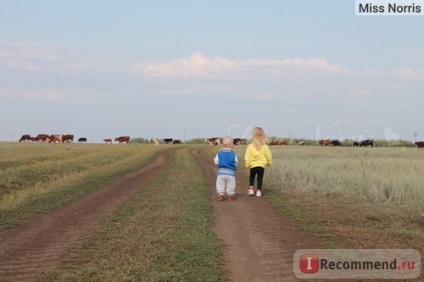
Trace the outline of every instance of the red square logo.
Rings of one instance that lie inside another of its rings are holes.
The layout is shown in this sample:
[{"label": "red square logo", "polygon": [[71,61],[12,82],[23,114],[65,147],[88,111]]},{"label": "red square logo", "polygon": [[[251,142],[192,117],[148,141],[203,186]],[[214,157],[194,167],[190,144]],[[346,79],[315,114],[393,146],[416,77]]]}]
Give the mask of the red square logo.
[{"label": "red square logo", "polygon": [[316,273],[319,269],[319,258],[317,255],[311,254],[305,254],[300,257],[300,270],[304,273]]}]

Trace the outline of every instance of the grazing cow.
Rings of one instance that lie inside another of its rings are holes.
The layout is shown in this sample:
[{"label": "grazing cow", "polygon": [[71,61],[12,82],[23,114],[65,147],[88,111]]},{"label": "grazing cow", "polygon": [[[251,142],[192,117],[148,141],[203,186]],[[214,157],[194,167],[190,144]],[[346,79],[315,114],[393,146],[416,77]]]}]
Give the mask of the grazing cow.
[{"label": "grazing cow", "polygon": [[164,142],[167,144],[169,144],[173,142],[173,138],[167,138],[163,139],[163,143]]},{"label": "grazing cow", "polygon": [[78,139],[78,142],[87,142],[87,138],[83,137],[82,137]]},{"label": "grazing cow", "polygon": [[25,135],[21,135],[23,136],[19,139],[19,142],[28,141],[32,141],[31,136],[26,134]]},{"label": "grazing cow", "polygon": [[172,144],[182,144],[181,140],[177,139],[175,140],[174,141],[173,139]]},{"label": "grazing cow", "polygon": [[415,142],[415,146],[416,145],[418,149],[423,148],[424,148],[424,141],[417,141],[419,142]]},{"label": "grazing cow", "polygon": [[360,145],[360,143],[356,141],[353,142],[353,147],[359,147]]},{"label": "grazing cow", "polygon": [[374,145],[374,141],[370,139],[365,140],[361,141],[360,146],[361,147],[365,146],[369,146],[373,147]]},{"label": "grazing cow", "polygon": [[54,135],[50,135],[48,138],[48,143],[62,143],[62,141],[63,135],[56,134]]},{"label": "grazing cow", "polygon": [[327,139],[325,140],[319,140],[319,142],[318,142],[320,146],[326,146],[333,145],[332,140]]},{"label": "grazing cow", "polygon": [[49,135],[45,134],[38,134],[35,138],[36,141],[47,141],[47,140],[49,137]]},{"label": "grazing cow", "polygon": [[151,138],[150,142],[156,146],[160,145],[159,144],[159,143],[158,139],[154,138]]},{"label": "grazing cow", "polygon": [[246,143],[246,139],[240,138],[234,138],[234,144],[237,145],[246,145],[247,141]]},{"label": "grazing cow", "polygon": [[271,142],[270,145],[289,145],[289,144],[288,140],[275,140]]},{"label": "grazing cow", "polygon": [[104,139],[103,141],[106,143],[112,143],[112,139]]},{"label": "grazing cow", "polygon": [[116,141],[120,143],[124,143],[129,144],[130,137],[128,136],[120,136],[122,137],[115,138],[115,142]]},{"label": "grazing cow", "polygon": [[332,140],[332,145],[335,146],[343,146],[341,142],[342,141],[340,141],[336,139],[334,140]]},{"label": "grazing cow", "polygon": [[72,134],[66,134],[68,135],[63,135],[62,139],[62,143],[66,143],[65,142],[69,143],[74,141],[74,135]]},{"label": "grazing cow", "polygon": [[220,139],[219,137],[215,137],[211,138],[208,138],[204,141],[210,144],[211,145],[219,145],[221,144]]}]

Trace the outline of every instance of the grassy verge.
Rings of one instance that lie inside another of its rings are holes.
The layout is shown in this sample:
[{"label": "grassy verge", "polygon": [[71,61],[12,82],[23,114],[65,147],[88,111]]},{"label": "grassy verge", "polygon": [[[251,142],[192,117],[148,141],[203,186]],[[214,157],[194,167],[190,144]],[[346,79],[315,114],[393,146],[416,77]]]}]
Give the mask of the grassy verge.
[{"label": "grassy verge", "polygon": [[164,174],[154,180],[141,190],[138,195],[124,204],[111,216],[103,220],[98,229],[94,232],[79,246],[71,251],[59,269],[45,275],[42,281],[59,281],[63,280],[80,281],[221,281],[228,279],[222,269],[220,244],[217,237],[212,233],[208,227],[212,222],[212,208],[210,202],[209,184],[203,172],[189,152],[190,148],[186,147],[181,150],[175,150],[172,161]]},{"label": "grassy verge", "polygon": [[[159,148],[151,146],[134,145],[128,146],[83,145],[75,144],[46,144],[13,144],[7,147],[8,154],[1,160],[0,164],[3,168],[0,173],[0,228],[15,226],[20,219],[30,217],[34,214],[48,212],[104,186],[110,181],[140,168],[146,164],[159,153],[163,151],[163,147]],[[6,150],[5,146],[0,146],[0,149]]]}]

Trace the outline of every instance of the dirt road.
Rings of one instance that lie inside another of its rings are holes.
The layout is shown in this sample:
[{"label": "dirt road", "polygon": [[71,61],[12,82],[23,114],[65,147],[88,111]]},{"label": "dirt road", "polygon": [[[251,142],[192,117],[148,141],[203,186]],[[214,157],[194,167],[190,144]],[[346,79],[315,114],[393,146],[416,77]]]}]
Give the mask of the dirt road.
[{"label": "dirt road", "polygon": [[0,230],[0,281],[34,281],[42,272],[54,268],[60,261],[60,257],[89,231],[95,228],[97,222],[102,218],[112,213],[119,205],[132,196],[148,182],[165,170],[171,155],[167,153],[159,156],[155,161],[138,171],[121,178],[102,189],[84,198],[78,200],[52,213],[41,215],[16,229]]},{"label": "dirt road", "polygon": [[[211,188],[211,200],[216,216],[216,222],[213,228],[225,245],[225,268],[229,273],[231,281],[292,281],[296,280],[292,273],[292,256],[296,249],[316,247],[314,240],[296,229],[295,225],[283,218],[278,213],[267,201],[266,190],[263,198],[250,197],[246,196],[247,180],[239,171],[237,175],[236,201],[230,202],[220,202],[216,201],[215,185],[216,169],[211,161],[200,154],[199,150],[193,150],[193,155],[209,177]],[[119,205],[139,191],[147,182],[156,177],[165,170],[171,156],[170,152],[158,157],[153,163],[138,171],[121,178],[102,189],[86,197],[76,201],[52,213],[38,216],[29,222],[15,229],[5,230],[0,230],[0,281],[35,281],[40,274],[53,268],[60,262],[60,258],[87,233],[95,227],[97,222],[103,217],[112,213]]]},{"label": "dirt road", "polygon": [[241,172],[244,168],[240,166],[236,176],[236,201],[218,202],[215,189],[216,169],[212,161],[203,157],[195,150],[193,153],[207,174],[211,184],[211,199],[214,209],[216,222],[214,228],[220,239],[222,239],[226,247],[225,254],[225,265],[232,281],[297,281],[293,273],[293,254],[298,249],[316,248],[316,240],[298,230],[294,224],[280,215],[266,199],[266,190],[264,186],[264,196],[260,198],[247,196],[248,180]]}]

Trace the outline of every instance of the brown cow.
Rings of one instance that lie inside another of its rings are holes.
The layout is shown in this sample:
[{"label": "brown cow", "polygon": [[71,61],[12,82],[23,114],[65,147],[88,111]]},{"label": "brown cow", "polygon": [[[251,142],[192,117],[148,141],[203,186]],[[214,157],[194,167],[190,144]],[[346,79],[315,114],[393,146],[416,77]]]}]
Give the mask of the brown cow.
[{"label": "brown cow", "polygon": [[234,138],[234,145],[246,145],[246,139],[238,138]]},{"label": "brown cow", "polygon": [[104,139],[103,141],[106,143],[112,143],[112,139]]},{"label": "brown cow", "polygon": [[120,136],[122,137],[115,138],[115,142],[116,141],[120,143],[125,143],[129,144],[130,137],[128,136]]},{"label": "brown cow", "polygon": [[181,140],[177,139],[176,139],[172,141],[172,144],[182,144]]},{"label": "brown cow", "polygon": [[219,137],[215,137],[211,138],[208,138],[204,141],[210,144],[211,145],[219,145],[221,144],[220,139]]},{"label": "brown cow", "polygon": [[288,140],[275,140],[271,142],[270,145],[289,145],[289,144]]},{"label": "brown cow", "polygon": [[23,135],[22,136],[19,140],[19,142],[28,141],[32,141],[31,138],[31,136],[27,134]]},{"label": "brown cow", "polygon": [[38,134],[35,138],[36,141],[46,141],[49,137],[49,135],[45,134]]},{"label": "brown cow", "polygon": [[318,142],[320,146],[326,146],[333,145],[333,144],[332,140],[326,139],[324,140],[319,140],[319,142]]},{"label": "brown cow", "polygon": [[63,135],[62,138],[62,143],[68,142],[67,143],[73,142],[74,136],[73,134],[65,134],[67,135]]},{"label": "brown cow", "polygon": [[48,138],[48,143],[62,143],[63,135],[56,134],[54,135],[50,135]]},{"label": "brown cow", "polygon": [[423,148],[424,148],[424,141],[417,141],[419,142],[415,142],[415,146],[416,145],[418,149]]}]

